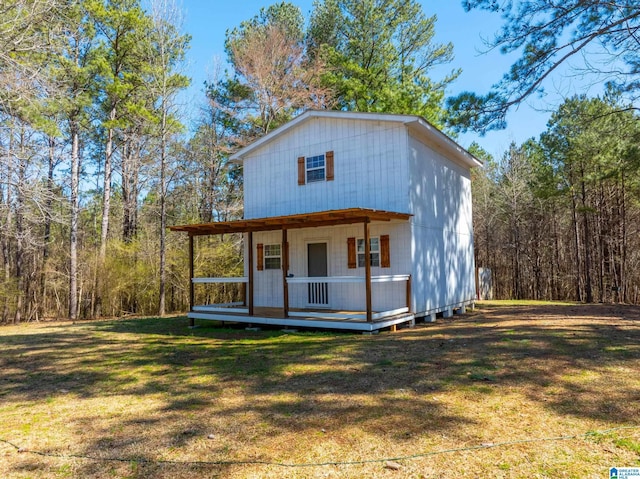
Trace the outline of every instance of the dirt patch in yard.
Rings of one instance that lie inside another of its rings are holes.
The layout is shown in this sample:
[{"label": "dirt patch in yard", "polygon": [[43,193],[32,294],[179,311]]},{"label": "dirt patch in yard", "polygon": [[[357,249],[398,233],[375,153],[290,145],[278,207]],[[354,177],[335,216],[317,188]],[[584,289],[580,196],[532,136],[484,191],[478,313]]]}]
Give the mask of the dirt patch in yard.
[{"label": "dirt patch in yard", "polygon": [[91,477],[172,478],[215,477],[233,478],[492,477],[608,477],[609,466],[640,466],[640,306],[489,302],[468,314],[391,333],[368,336],[339,333],[289,333],[220,328],[214,323],[201,323],[199,329],[189,330],[185,319],[147,319],[106,322],[22,325],[0,328],[0,441],[0,470],[0,478]]}]

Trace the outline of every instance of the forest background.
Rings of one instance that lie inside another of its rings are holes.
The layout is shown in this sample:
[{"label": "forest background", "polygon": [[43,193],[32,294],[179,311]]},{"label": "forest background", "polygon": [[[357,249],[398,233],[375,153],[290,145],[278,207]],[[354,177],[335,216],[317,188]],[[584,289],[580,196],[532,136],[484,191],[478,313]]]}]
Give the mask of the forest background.
[{"label": "forest background", "polygon": [[[197,124],[188,131],[179,97],[191,82],[184,72],[191,38],[183,30],[180,9],[169,0],[0,0],[0,322],[18,322],[52,317],[72,319],[183,312],[188,306],[187,242],[179,235],[167,233],[167,225],[242,218],[242,167],[228,162],[229,155],[311,107],[421,115],[450,135],[505,127],[508,112],[536,92],[571,59],[580,58],[579,75],[591,76],[604,85],[602,96],[569,95],[556,107],[542,135],[511,146],[499,157],[493,157],[475,143],[467,146],[486,166],[473,172],[476,265],[493,270],[495,297],[640,303],[640,125],[635,104],[640,87],[639,6],[633,1],[601,2],[584,0],[500,2],[489,0],[462,1],[465,10],[486,10],[502,18],[502,27],[488,45],[517,59],[489,93],[465,92],[449,98],[446,93],[460,73],[453,56],[453,44],[435,42],[436,21],[414,0],[316,0],[307,19],[296,5],[284,1],[264,8],[225,34],[226,69],[221,68],[206,82]],[[210,276],[237,274],[242,268],[240,236],[199,238],[197,271]],[[206,292],[212,296],[234,295],[234,290]]]}]

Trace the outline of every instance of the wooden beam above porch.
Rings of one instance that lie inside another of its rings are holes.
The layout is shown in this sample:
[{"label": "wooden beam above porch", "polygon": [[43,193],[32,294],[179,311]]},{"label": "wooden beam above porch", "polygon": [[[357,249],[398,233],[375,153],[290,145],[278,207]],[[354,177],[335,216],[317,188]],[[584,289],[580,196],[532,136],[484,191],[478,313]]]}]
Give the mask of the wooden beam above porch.
[{"label": "wooden beam above porch", "polygon": [[220,222],[172,226],[169,230],[187,232],[190,236],[267,231],[328,226],[361,223],[376,221],[407,220],[413,215],[410,214],[363,208],[349,208],[343,209],[283,216]]}]

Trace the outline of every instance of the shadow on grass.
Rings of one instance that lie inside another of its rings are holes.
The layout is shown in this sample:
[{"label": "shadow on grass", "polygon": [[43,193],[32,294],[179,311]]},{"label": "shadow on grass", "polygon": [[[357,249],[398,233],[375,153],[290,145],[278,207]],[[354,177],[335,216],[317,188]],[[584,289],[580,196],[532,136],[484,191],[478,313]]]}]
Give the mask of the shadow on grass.
[{"label": "shadow on grass", "polygon": [[[238,440],[252,444],[251,433],[257,437],[291,433],[316,434],[330,424],[335,428],[356,426],[365,433],[401,440],[405,437],[443,433],[454,437],[461,426],[473,426],[473,421],[462,412],[445,406],[433,395],[462,390],[477,401],[516,389],[555,414],[626,424],[638,424],[640,392],[619,378],[607,378],[607,367],[636,371],[640,362],[640,308],[573,305],[493,308],[447,322],[389,334],[366,336],[330,332],[287,334],[280,331],[252,331],[217,327],[215,323],[205,323],[190,331],[184,318],[128,320],[47,328],[42,334],[0,335],[1,400],[6,403],[34,403],[71,394],[79,398],[108,398],[126,395],[160,398],[153,414],[119,419],[119,434],[110,429],[97,430],[83,448],[88,455],[106,449],[114,455],[154,460],[157,447],[184,448],[202,440],[216,423],[215,418],[236,418],[240,424],[262,427],[262,432],[237,432]],[[207,445],[207,456],[218,458],[234,457],[229,444]],[[151,477],[156,466],[147,463],[130,477]],[[88,476],[98,471],[100,464],[88,464],[83,471]],[[135,452],[145,442],[153,445],[147,454]],[[144,437],[143,431],[161,430],[160,437]],[[226,466],[216,466],[214,470],[223,475]]]}]

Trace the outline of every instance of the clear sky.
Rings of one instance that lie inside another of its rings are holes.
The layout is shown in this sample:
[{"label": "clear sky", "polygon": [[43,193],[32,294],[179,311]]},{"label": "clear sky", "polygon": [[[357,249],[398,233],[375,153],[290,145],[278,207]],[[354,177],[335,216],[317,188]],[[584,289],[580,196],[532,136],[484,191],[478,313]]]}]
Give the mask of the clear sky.
[{"label": "clear sky", "polygon": [[[419,0],[426,15],[437,15],[436,30],[436,40],[441,43],[452,42],[454,46],[455,60],[441,72],[447,72],[454,68],[462,68],[462,74],[451,86],[447,94],[452,95],[466,90],[484,93],[507,71],[515,57],[506,57],[495,51],[480,53],[486,51],[483,39],[491,38],[501,26],[500,15],[477,11],[465,13],[459,0]],[[225,64],[224,41],[225,31],[236,26],[241,22],[257,14],[261,7],[269,6],[277,1],[253,0],[183,0],[184,30],[192,36],[191,46],[188,56],[187,74],[192,77],[192,85],[188,93],[189,111],[195,114],[204,101],[203,82],[213,74],[216,64]],[[560,82],[546,87],[551,93],[549,97],[533,99],[508,115],[508,126],[506,130],[488,133],[483,137],[473,133],[462,134],[457,141],[466,148],[472,141],[476,141],[496,158],[500,158],[511,142],[520,143],[531,137],[537,137],[545,128],[550,113],[542,109],[554,109],[559,103],[556,91],[566,95],[567,85]],[[295,5],[299,6],[307,19],[312,8],[313,0],[291,0]],[[439,75],[435,73],[433,77],[438,80]]]}]

